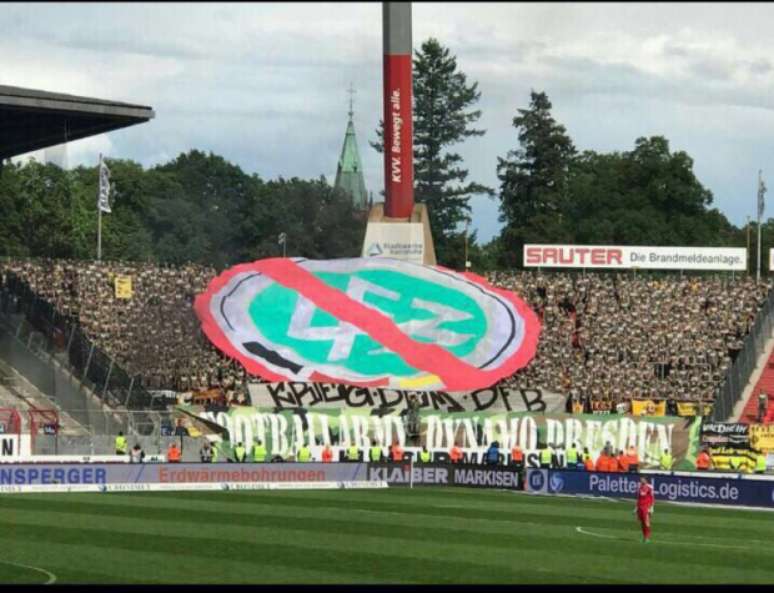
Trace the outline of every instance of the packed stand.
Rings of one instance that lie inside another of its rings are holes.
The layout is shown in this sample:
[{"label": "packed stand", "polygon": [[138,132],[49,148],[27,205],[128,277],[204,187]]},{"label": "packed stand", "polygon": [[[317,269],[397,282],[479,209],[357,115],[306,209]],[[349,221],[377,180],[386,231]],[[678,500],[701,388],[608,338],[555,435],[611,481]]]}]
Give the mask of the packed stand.
[{"label": "packed stand", "polygon": [[[539,315],[543,327],[535,360],[505,382],[519,388],[540,388],[572,396],[586,412],[612,410],[625,413],[630,399],[712,401],[727,369],[731,365],[772,286],[745,276],[737,278],[603,273],[572,274],[519,271],[489,273],[491,283],[521,295]],[[203,335],[192,306],[196,295],[203,292],[216,273],[215,269],[192,264],[172,268],[147,263],[0,259],[0,282],[12,271],[61,313],[76,318],[85,334],[118,362],[129,374],[141,376],[144,388],[190,394],[183,401],[195,401],[191,394],[221,394],[224,405],[249,403],[247,381],[261,381],[247,376],[241,364],[221,354]],[[116,275],[131,276],[133,297],[124,299],[116,297],[114,279]]]},{"label": "packed stand", "polygon": [[[200,330],[200,325],[192,306],[196,295],[203,291],[217,272],[212,268],[191,264],[178,267],[168,267],[145,263],[115,262],[79,262],[63,260],[0,260],[0,280],[4,283],[9,271],[26,282],[35,294],[52,304],[58,312],[77,320],[86,336],[98,345],[131,375],[139,376],[144,387],[150,390],[173,390],[181,393],[210,391],[222,393],[226,404],[243,404],[248,402],[245,370],[239,363],[224,356],[212,346]],[[117,298],[114,280],[117,275],[131,276],[132,298]]]},{"label": "packed stand", "polygon": [[759,310],[766,299],[771,285],[746,276],[738,278],[723,277],[594,273],[581,274],[526,272],[491,272],[488,279],[497,286],[512,290],[526,299],[538,315],[543,327],[536,357],[528,366],[509,379],[509,383],[522,388],[538,386],[571,396],[586,412],[603,411],[627,412],[630,399],[712,402],[726,371],[738,354]]}]

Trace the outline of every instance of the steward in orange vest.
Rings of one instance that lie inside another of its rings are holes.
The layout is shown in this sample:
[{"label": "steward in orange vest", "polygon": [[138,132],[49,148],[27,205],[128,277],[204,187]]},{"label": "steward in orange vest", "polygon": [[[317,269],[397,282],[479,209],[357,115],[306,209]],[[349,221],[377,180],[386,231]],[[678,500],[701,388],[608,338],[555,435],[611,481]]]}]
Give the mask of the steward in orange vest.
[{"label": "steward in orange vest", "polygon": [[524,457],[523,452],[518,445],[514,445],[511,451],[511,459],[514,466],[522,467],[524,462]]},{"label": "steward in orange vest", "polygon": [[167,454],[167,462],[179,463],[181,459],[181,452],[175,443],[172,443],[168,449]]},{"label": "steward in orange vest", "polygon": [[391,448],[390,455],[391,453],[391,458],[393,462],[402,462],[404,453],[403,450],[398,443],[394,443]]},{"label": "steward in orange vest", "polygon": [[322,462],[325,463],[330,463],[332,460],[332,451],[329,445],[326,445],[322,453]]},{"label": "steward in orange vest", "polygon": [[606,453],[602,451],[599,456],[596,462],[595,471],[600,472],[606,472],[610,471],[609,468],[609,459]]},{"label": "steward in orange vest", "polygon": [[629,472],[629,459],[627,455],[625,455],[623,450],[620,450],[617,459],[618,472]]},{"label": "steward in orange vest", "polygon": [[698,456],[696,462],[696,469],[700,471],[707,471],[711,468],[712,462],[710,455],[708,454],[706,450],[702,450]]},{"label": "steward in orange vest", "polygon": [[637,451],[636,447],[632,446],[627,449],[628,465],[629,471],[633,472],[637,472],[639,468],[639,460]]},{"label": "steward in orange vest", "polygon": [[463,454],[460,448],[455,444],[454,444],[450,451],[450,459],[452,463],[460,463],[463,458]]}]

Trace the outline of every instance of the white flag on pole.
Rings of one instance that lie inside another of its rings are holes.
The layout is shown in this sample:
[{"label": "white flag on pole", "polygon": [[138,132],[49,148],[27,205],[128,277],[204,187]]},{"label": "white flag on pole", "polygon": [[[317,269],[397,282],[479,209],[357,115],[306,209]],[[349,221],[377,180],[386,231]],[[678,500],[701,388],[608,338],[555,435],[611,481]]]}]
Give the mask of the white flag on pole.
[{"label": "white flag on pole", "polygon": [[111,191],[110,176],[110,172],[107,166],[102,159],[100,159],[99,178],[98,207],[100,211],[107,213],[111,213],[109,198]]},{"label": "white flag on pole", "polygon": [[278,238],[278,244],[282,245],[286,243],[287,237],[286,233],[285,232],[281,232]]},{"label": "white flag on pole", "polygon": [[764,195],[767,190],[759,171],[759,179],[758,202],[758,219],[760,220],[764,214],[765,206],[765,200]]}]

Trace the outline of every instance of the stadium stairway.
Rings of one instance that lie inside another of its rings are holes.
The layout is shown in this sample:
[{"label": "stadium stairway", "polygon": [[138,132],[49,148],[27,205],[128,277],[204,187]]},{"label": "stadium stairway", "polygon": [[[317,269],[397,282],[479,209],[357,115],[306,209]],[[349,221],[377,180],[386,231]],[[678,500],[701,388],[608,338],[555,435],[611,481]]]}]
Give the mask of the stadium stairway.
[{"label": "stadium stairway", "polygon": [[54,402],[40,391],[22,375],[4,360],[0,359],[0,408],[16,408],[21,414],[23,430],[29,431],[29,419],[25,411],[39,409],[57,409],[60,427],[60,434],[71,436],[89,435],[88,431]]},{"label": "stadium stairway", "polygon": [[758,396],[762,392],[768,395],[768,411],[764,419],[766,423],[774,422],[774,338],[770,338],[766,344],[764,351],[736,408],[732,420],[738,422],[747,424],[757,423],[758,413]]}]

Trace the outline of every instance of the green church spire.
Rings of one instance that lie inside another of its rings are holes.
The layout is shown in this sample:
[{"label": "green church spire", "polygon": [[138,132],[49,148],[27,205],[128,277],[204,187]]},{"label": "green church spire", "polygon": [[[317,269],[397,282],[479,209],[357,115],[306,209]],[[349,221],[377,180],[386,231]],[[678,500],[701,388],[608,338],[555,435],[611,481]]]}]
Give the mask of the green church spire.
[{"label": "green church spire", "polygon": [[343,146],[338,164],[334,187],[342,189],[351,196],[354,206],[359,210],[366,210],[368,206],[368,197],[365,185],[360,157],[358,149],[353,120],[353,101],[352,96],[355,92],[350,85],[350,94],[349,117]]}]

